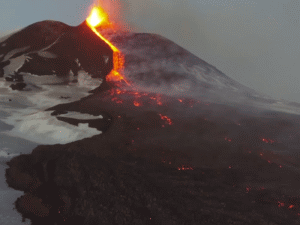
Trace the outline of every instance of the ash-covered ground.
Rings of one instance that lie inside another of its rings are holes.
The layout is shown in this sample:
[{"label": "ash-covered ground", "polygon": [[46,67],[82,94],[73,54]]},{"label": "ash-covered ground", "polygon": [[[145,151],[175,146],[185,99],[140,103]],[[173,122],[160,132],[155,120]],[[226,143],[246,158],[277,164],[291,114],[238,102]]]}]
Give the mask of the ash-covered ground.
[{"label": "ash-covered ground", "polygon": [[[28,27],[41,35],[41,39],[51,36],[42,47],[13,46],[14,38],[28,35],[28,28],[2,41],[0,46],[5,47],[0,54],[3,72],[1,80],[1,120],[3,124],[1,149],[2,163],[7,162],[6,181],[9,187],[24,192],[22,196],[16,192],[15,205],[24,218],[30,219],[32,224],[249,224],[300,224],[299,193],[299,142],[299,104],[275,99],[256,92],[236,82],[212,66],[165,38],[152,34],[112,33],[101,31],[124,55],[125,61],[123,75],[127,82],[103,82],[104,69],[97,78],[93,74],[102,68],[90,67],[87,60],[81,64],[85,54],[77,49],[73,56],[58,49],[70,39],[76,48],[75,38],[81,38],[81,44],[86,42],[80,28],[69,28],[59,23],[45,21]],[[29,71],[37,62],[44,63],[56,54],[58,59],[49,67],[40,66],[39,70]],[[49,74],[61,59],[69,68],[57,74]],[[105,51],[100,54],[100,62],[110,64],[112,55]],[[3,219],[5,225],[15,222]]]},{"label": "ash-covered ground", "polygon": [[[254,124],[265,122],[265,128],[282,125],[279,120],[257,118],[250,121],[242,120],[240,125],[227,122],[222,123],[206,119],[202,116],[191,118],[172,118],[172,123],[163,119],[154,111],[138,109],[130,113],[123,106],[112,110],[113,102],[109,105],[103,93],[98,98],[98,107],[89,107],[95,100],[93,96],[79,102],[56,106],[50,109],[57,113],[70,110],[84,113],[100,111],[107,107],[111,122],[106,132],[89,138],[62,145],[45,145],[36,147],[31,154],[18,156],[8,162],[9,168],[6,173],[7,182],[12,188],[24,191],[24,195],[17,200],[16,206],[25,218],[30,218],[33,224],[73,224],[75,220],[81,224],[283,224],[297,224],[299,220],[298,212],[299,208],[298,187],[299,185],[297,159],[274,154],[272,150],[280,149],[280,144],[255,141],[252,132],[262,128]],[[241,130],[235,136],[228,133],[229,127]],[[247,129],[247,121],[253,126],[253,130]]]}]

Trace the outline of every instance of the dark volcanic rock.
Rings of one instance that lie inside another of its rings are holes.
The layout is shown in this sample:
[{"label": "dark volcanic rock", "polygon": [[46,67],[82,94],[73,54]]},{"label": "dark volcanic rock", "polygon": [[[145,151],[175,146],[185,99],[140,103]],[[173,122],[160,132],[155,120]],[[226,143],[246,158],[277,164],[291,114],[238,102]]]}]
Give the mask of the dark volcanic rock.
[{"label": "dark volcanic rock", "polygon": [[47,58],[39,56],[37,53],[31,53],[27,55],[32,59],[25,61],[24,65],[18,70],[18,72],[22,72],[29,73],[37,75],[50,75],[55,74],[58,76],[65,76],[71,71],[69,70],[73,71],[74,75],[77,75],[80,68],[80,67],[76,64],[75,59],[70,59],[62,57],[51,58]]},{"label": "dark volcanic rock", "polygon": [[3,67],[4,67],[10,64],[10,61],[3,61],[5,62],[0,62],[0,78],[4,76],[4,72]]},{"label": "dark volcanic rock", "polygon": [[[16,208],[26,218],[30,218],[33,225],[48,224],[81,224],[85,225],[102,224],[225,224],[299,224],[298,210],[300,205],[298,191],[300,186],[298,158],[291,159],[287,156],[274,154],[276,150],[289,149],[288,141],[300,139],[297,135],[286,141],[282,138],[282,134],[296,133],[300,129],[298,116],[283,113],[274,115],[259,113],[247,100],[255,104],[276,104],[261,95],[256,99],[256,92],[239,84],[212,66],[175,44],[157,35],[133,33],[111,37],[125,56],[125,75],[132,84],[123,89],[116,83],[104,81],[100,87],[90,92],[92,94],[77,101],[53,106],[45,111],[54,111],[51,115],[64,122],[74,125],[85,122],[105,133],[63,145],[45,145],[36,147],[31,154],[17,156],[7,163],[6,178],[9,187],[26,192],[16,202]],[[14,57],[27,54],[26,62],[20,70],[29,72],[33,70],[41,75],[47,73],[62,62],[63,68],[56,75],[63,76],[75,66],[74,70],[82,67],[97,77],[105,77],[112,67],[112,51],[84,23],[77,27],[65,27],[54,41],[33,52],[24,48],[17,53],[10,53]],[[81,120],[67,117],[66,112],[77,112],[95,115],[106,114],[106,120]],[[235,104],[227,105],[212,101],[213,97],[242,102],[239,106]],[[284,143],[267,143],[269,139],[284,140]],[[193,95],[199,93],[198,99],[183,95],[188,92]],[[145,91],[145,87],[152,87],[150,92]],[[15,81],[14,76],[5,78]],[[106,64],[106,55],[110,59]],[[45,63],[51,65],[43,67]]]},{"label": "dark volcanic rock", "polygon": [[14,78],[10,76],[6,77],[5,76],[5,80],[11,82],[15,81],[14,80]]},{"label": "dark volcanic rock", "polygon": [[5,77],[6,82],[7,81],[14,82],[14,81],[19,82],[23,82],[24,80],[23,81],[23,76],[19,74],[15,73],[13,74]]},{"label": "dark volcanic rock", "polygon": [[[30,218],[33,224],[72,224],[77,220],[77,224],[87,225],[100,224],[200,224],[253,224],[266,223],[279,224],[280,220],[284,219],[286,223],[293,224],[293,220],[284,217],[282,213],[278,215],[274,212],[267,212],[267,208],[272,206],[280,196],[280,192],[275,194],[265,190],[249,194],[221,181],[228,182],[228,178],[236,177],[235,184],[239,183],[240,172],[236,170],[232,171],[218,171],[206,169],[191,171],[180,171],[152,163],[144,159],[125,155],[102,157],[97,157],[87,154],[83,145],[78,143],[76,147],[73,143],[71,151],[61,145],[57,145],[55,149],[49,146],[38,147],[28,158],[20,157],[9,163],[10,168],[6,175],[10,186],[16,188],[9,180],[13,174],[11,170],[20,171],[18,175],[14,174],[15,179],[22,179],[16,182],[24,182],[23,186],[29,191],[16,201],[16,208],[26,218]],[[293,201],[287,195],[285,201]],[[294,199],[294,204],[299,203],[299,199]],[[26,188],[24,180],[27,175]]]},{"label": "dark volcanic rock", "polygon": [[13,90],[19,90],[19,91],[24,89],[26,86],[26,84],[24,83],[18,83],[14,84],[10,85],[10,86],[12,89]]},{"label": "dark volcanic rock", "polygon": [[[279,200],[299,207],[300,199],[284,195],[278,190],[267,189],[248,191],[244,189],[243,185],[246,175],[254,180],[260,178],[263,171],[270,180],[281,177],[286,176],[277,166],[270,167],[268,163],[254,155],[246,158],[243,153],[237,152],[233,155],[241,161],[235,168],[219,169],[213,169],[197,168],[185,171],[178,170],[175,158],[180,161],[185,157],[181,152],[164,149],[154,149],[149,145],[134,152],[131,127],[152,127],[159,119],[152,113],[148,112],[133,120],[124,116],[112,115],[113,122],[107,132],[102,135],[63,145],[37,146],[30,155],[21,155],[8,162],[9,167],[6,171],[7,184],[12,188],[26,192],[16,202],[16,208],[26,218],[30,218],[33,225],[46,224],[76,224],[88,225],[101,224],[134,224],[138,225],[149,224],[216,224],[220,225],[239,224],[296,224],[300,221],[295,212],[293,216],[287,217],[285,213],[290,213],[288,207],[278,208],[277,204]],[[164,151],[166,160],[172,158],[172,164],[161,162],[161,156]],[[250,161],[257,170],[253,170],[247,166]],[[294,173],[290,171],[289,176],[294,177]],[[220,148],[226,149],[226,144]],[[62,110],[56,114],[63,114]],[[205,128],[209,129],[206,123]]]},{"label": "dark volcanic rock", "polygon": [[[47,20],[45,21],[38,22],[28,26],[16,33],[12,35],[6,40],[4,41],[5,45],[0,48],[0,53],[6,55],[11,51],[15,49],[19,49],[27,46],[31,47],[21,52],[24,54],[33,51],[39,50],[46,47],[54,42],[64,31],[67,27],[69,26],[61,22],[55,21]],[[12,59],[20,55],[20,53],[16,53],[11,56]]]},{"label": "dark volcanic rock", "polygon": [[[50,47],[49,50],[61,56],[74,59],[74,61],[76,56],[84,69],[95,77],[99,77],[103,78],[110,72],[113,67],[113,53],[112,49],[93,32],[84,21],[82,24],[77,27],[70,27],[66,33],[58,40],[57,44]],[[104,61],[107,56],[109,58],[108,62]]]},{"label": "dark volcanic rock", "polygon": [[37,75],[55,75],[61,77],[66,77],[71,70],[76,77],[79,70],[84,70],[95,77],[104,78],[113,68],[113,50],[91,30],[85,22],[75,28],[62,23],[54,21],[43,21],[31,25],[14,34],[2,43],[1,42],[0,53],[5,61],[0,62],[0,76],[4,75],[4,67],[8,66],[10,62],[18,57],[24,56],[25,58],[23,65],[19,66],[14,65],[10,70]]}]

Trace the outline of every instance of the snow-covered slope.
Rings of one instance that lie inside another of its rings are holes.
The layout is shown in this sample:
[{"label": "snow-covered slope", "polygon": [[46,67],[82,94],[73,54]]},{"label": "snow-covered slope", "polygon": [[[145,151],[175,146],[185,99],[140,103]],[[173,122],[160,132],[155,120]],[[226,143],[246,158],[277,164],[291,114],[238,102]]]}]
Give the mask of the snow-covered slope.
[{"label": "snow-covered slope", "polygon": [[[88,26],[84,23],[76,27],[71,27],[60,22],[52,21],[42,21],[29,26],[3,40],[0,44],[0,77],[5,77],[7,82],[21,82],[25,84],[22,88],[17,88],[23,90],[30,83],[30,77],[39,76],[42,81],[45,75],[45,84],[49,84],[49,76],[53,79],[53,83],[61,83],[74,81],[80,70],[84,70],[96,77],[102,78],[109,73],[112,68],[112,51],[107,44],[94,35]],[[29,77],[27,81],[23,81],[22,76]],[[18,73],[19,79],[15,78]],[[108,56],[109,60],[105,60]],[[69,78],[71,74],[71,81]]]},{"label": "snow-covered slope", "polygon": [[[9,115],[2,121],[15,127],[5,133],[10,135],[23,138],[35,142],[49,144],[70,142],[97,134],[102,131],[80,125],[83,121],[69,123],[73,119],[65,115],[57,115],[42,111],[56,105],[76,101],[88,95],[88,91],[97,88],[112,68],[112,50],[90,30],[90,28],[84,23],[74,28],[57,21],[43,21],[31,25],[11,35],[0,43],[0,71],[4,77],[0,78],[1,104],[6,104],[1,110]],[[247,111],[251,108],[299,114],[300,110],[299,104],[276,99],[260,93],[240,84],[217,69],[166,38],[153,34],[146,34],[114,32],[99,31],[114,44],[125,56],[124,70],[122,74],[131,84],[123,86],[122,90],[162,94],[163,95],[181,98],[190,98],[205,102],[224,104]],[[11,105],[17,103],[24,106],[20,108]],[[109,62],[104,60],[109,56]]]},{"label": "snow-covered slope", "polygon": [[[245,104],[265,110],[271,110],[300,114],[299,104],[273,98],[253,90],[237,82],[226,75],[213,66],[197,57],[173,42],[159,35],[116,32],[99,31],[125,54],[125,62],[123,74],[127,80],[133,83],[133,87],[144,91],[197,98],[206,101],[237,105]],[[43,85],[76,83],[78,79],[78,73],[82,70],[94,77],[104,78],[112,68],[112,51],[109,46],[96,36],[84,22],[78,27],[71,27],[58,21],[43,21],[31,25],[12,35],[0,43],[0,73],[14,90],[32,90]]]},{"label": "snow-covered slope", "polygon": [[[9,158],[8,154],[31,153],[33,146],[40,144],[63,144],[78,141],[86,152],[91,151],[111,154],[116,148],[116,142],[134,152],[144,151],[160,157],[159,151],[179,152],[188,155],[195,167],[227,168],[234,163],[241,168],[245,164],[235,157],[240,152],[246,160],[248,152],[255,154],[273,152],[298,153],[299,147],[300,108],[299,104],[276,99],[253,90],[238,83],[211,65],[192,54],[166,38],[154,34],[118,33],[100,32],[124,53],[125,59],[123,75],[130,85],[118,83],[122,87],[103,81],[112,68],[112,50],[91,31],[84,23],[77,27],[72,27],[56,21],[43,21],[27,27],[0,41],[0,116],[1,124],[0,136],[4,141],[0,145],[0,156],[3,162]],[[262,158],[274,161],[281,165],[300,168],[297,157],[285,159],[277,155],[267,158]]]}]

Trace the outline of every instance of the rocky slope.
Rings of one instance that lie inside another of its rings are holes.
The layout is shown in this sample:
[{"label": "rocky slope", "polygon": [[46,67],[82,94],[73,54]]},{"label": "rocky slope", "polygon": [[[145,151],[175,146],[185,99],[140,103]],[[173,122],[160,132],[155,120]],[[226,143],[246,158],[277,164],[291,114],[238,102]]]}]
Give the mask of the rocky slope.
[{"label": "rocky slope", "polygon": [[49,77],[52,77],[54,83],[58,81],[66,83],[76,80],[79,70],[84,70],[96,77],[103,78],[109,73],[112,68],[112,51],[108,45],[97,37],[86,24],[85,22],[76,27],[71,27],[60,22],[52,21],[43,21],[31,25],[12,35],[4,41],[0,43],[0,76],[5,77],[6,81],[23,84],[14,84],[15,89],[23,90],[29,82],[34,82],[34,78],[43,81],[43,76],[47,76],[47,81],[41,83],[49,84]]},{"label": "rocky slope", "polygon": [[[291,186],[296,187],[300,184],[294,178],[299,176],[298,172],[294,172],[286,167],[280,168],[274,163],[270,164],[255,154],[250,155],[244,152],[237,151],[227,156],[227,162],[231,164],[232,168],[222,168],[214,169],[210,168],[196,167],[192,170],[178,170],[178,166],[187,162],[186,154],[168,149],[154,149],[145,145],[134,151],[132,120],[124,115],[120,118],[115,115],[109,130],[101,135],[64,145],[38,146],[30,155],[21,155],[12,159],[8,164],[10,168],[6,171],[7,184],[12,188],[26,192],[15,203],[17,210],[26,218],[30,218],[33,225],[46,224],[82,224],[86,225],[103,224],[229,224],[299,224],[299,218],[298,213],[300,201],[299,197],[288,194],[281,189],[280,184],[292,181]],[[147,122],[143,121],[144,126],[152,127],[154,121],[159,124],[161,120],[153,115],[152,119]],[[211,163],[221,163],[223,159],[215,160],[213,156],[203,155]],[[225,149],[229,147],[225,142],[216,144]],[[149,118],[149,113],[142,113],[141,117]],[[133,125],[141,125],[140,122],[135,121]]]},{"label": "rocky slope", "polygon": [[[23,121],[23,126],[17,131],[25,137],[39,131],[36,127],[54,127],[54,123],[38,126],[37,119],[43,120],[48,112],[54,119],[74,128],[84,123],[101,131],[98,135],[69,143],[37,146],[31,153],[15,157],[7,163],[6,178],[8,186],[25,192],[16,202],[16,207],[24,218],[30,218],[33,224],[198,224],[299,224],[299,156],[299,105],[281,101],[258,93],[236,82],[212,66],[165,38],[152,34],[104,33],[112,43],[116,45],[124,55],[125,61],[123,74],[129,84],[117,82],[104,82],[87,97],[58,104],[53,94],[47,96],[54,105],[42,104],[44,112],[28,116],[30,122]],[[44,77],[52,69],[63,72],[51,75],[65,89],[73,90],[67,73],[70,69],[75,77],[79,64],[91,76],[103,78],[112,68],[112,51],[92,33],[84,23],[74,28],[62,25],[50,41],[38,47],[21,45],[3,52],[2,66],[6,80],[14,85],[31,82],[35,85],[34,75]],[[97,119],[71,118],[72,113],[102,117]],[[23,96],[30,96],[31,91],[10,85],[11,89],[23,89],[19,93]],[[70,134],[62,129],[57,129],[60,136]],[[5,46],[16,36],[12,36],[1,44]],[[77,93],[69,90],[67,98]],[[10,78],[9,71],[18,72]],[[45,82],[39,82],[42,89],[46,86]],[[48,66],[38,66],[48,62]],[[16,124],[21,118],[15,118]],[[59,70],[59,64],[64,66]]]}]

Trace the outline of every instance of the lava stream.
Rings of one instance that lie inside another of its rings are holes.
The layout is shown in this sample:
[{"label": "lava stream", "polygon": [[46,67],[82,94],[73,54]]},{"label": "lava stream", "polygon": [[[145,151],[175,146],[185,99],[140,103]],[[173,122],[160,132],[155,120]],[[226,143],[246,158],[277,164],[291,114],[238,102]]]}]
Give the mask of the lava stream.
[{"label": "lava stream", "polygon": [[113,69],[109,75],[106,78],[107,81],[119,81],[123,80],[129,85],[130,85],[119,72],[119,71],[123,69],[124,63],[124,57],[118,49],[100,34],[96,29],[96,27],[104,26],[107,25],[111,25],[111,23],[109,23],[108,16],[102,8],[94,6],[92,10],[90,15],[89,16],[86,20],[87,25],[91,28],[94,33],[106,43],[108,44],[113,51]]}]

